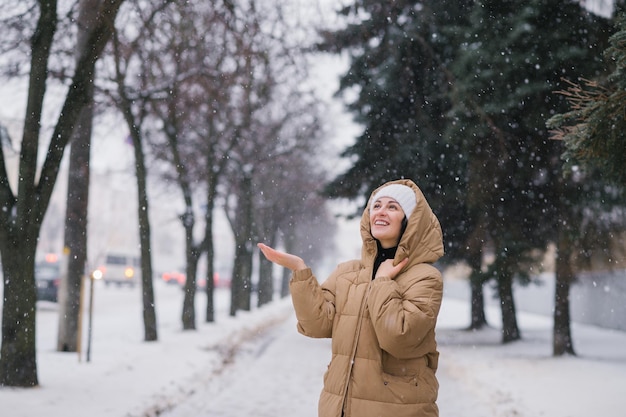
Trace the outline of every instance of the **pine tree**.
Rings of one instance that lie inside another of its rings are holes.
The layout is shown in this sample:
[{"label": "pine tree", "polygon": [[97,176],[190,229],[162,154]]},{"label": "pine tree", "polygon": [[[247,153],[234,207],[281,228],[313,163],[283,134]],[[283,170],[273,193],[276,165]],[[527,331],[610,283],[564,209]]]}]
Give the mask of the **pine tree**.
[{"label": "pine tree", "polygon": [[551,112],[563,106],[563,100],[551,93],[561,85],[561,78],[577,71],[592,74],[597,71],[598,61],[593,59],[595,19],[571,1],[550,2],[532,1],[527,2],[486,0],[476,3],[470,18],[470,25],[464,50],[454,67],[458,87],[455,111],[458,126],[450,134],[460,140],[469,160],[470,175],[468,191],[471,195],[470,210],[478,211],[489,242],[492,246],[495,259],[487,272],[487,278],[495,278],[501,301],[504,343],[521,337],[517,324],[512,288],[513,278],[518,277],[526,281],[536,261],[532,255],[544,249],[549,241],[555,241],[565,217],[559,158],[559,144],[549,139],[543,122]]},{"label": "pine tree", "polygon": [[588,79],[577,82],[568,81],[569,86],[560,92],[569,102],[570,110],[552,117],[548,122],[548,127],[553,128],[553,138],[563,140],[565,145],[564,159],[568,170],[580,165],[590,170],[597,168],[608,178],[622,186],[626,183],[626,73],[626,14],[622,14],[616,21],[616,31],[610,38],[610,45],[604,53],[607,61],[614,64],[614,70],[605,82]]},{"label": "pine tree", "polygon": [[465,211],[465,160],[453,143],[447,141],[445,135],[447,114],[451,107],[450,92],[453,80],[447,67],[457,52],[455,44],[459,33],[453,29],[462,27],[472,1],[416,1],[378,2],[360,1],[340,11],[346,18],[357,21],[341,30],[323,32],[322,50],[350,53],[350,67],[341,80],[340,91],[359,90],[358,96],[348,105],[356,121],[365,127],[363,133],[341,156],[355,160],[351,167],[332,181],[325,190],[332,197],[354,198],[367,195],[372,189],[387,181],[403,177],[413,179],[423,189],[443,225],[446,244],[446,259],[450,261],[468,255],[462,249],[471,231],[469,217]]}]

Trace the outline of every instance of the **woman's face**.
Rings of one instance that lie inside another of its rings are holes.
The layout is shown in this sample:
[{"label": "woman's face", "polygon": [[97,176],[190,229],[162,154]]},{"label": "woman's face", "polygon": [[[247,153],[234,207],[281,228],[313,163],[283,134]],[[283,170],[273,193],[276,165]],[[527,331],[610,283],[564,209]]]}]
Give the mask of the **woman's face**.
[{"label": "woman's face", "polygon": [[388,197],[382,197],[374,202],[370,211],[370,227],[372,235],[378,240],[383,248],[390,248],[397,245],[400,237],[402,226],[402,222],[405,216],[400,204],[393,199]]}]

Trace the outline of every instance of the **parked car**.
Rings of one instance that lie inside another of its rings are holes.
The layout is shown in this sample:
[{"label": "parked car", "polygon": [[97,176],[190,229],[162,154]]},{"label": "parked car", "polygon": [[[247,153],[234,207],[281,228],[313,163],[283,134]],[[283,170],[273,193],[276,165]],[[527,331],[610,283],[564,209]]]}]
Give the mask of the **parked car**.
[{"label": "parked car", "polygon": [[124,285],[135,286],[141,278],[140,258],[126,254],[120,253],[118,254],[109,254],[105,257],[104,264],[100,266],[94,271],[92,273],[96,275],[103,280],[106,285],[115,284],[119,286]]},{"label": "parked car", "polygon": [[43,300],[57,302],[58,300],[58,291],[60,283],[60,268],[58,262],[44,262],[36,263],[35,270],[35,275],[37,295],[37,300]]},{"label": "parked car", "polygon": [[165,283],[169,284],[184,285],[186,278],[185,274],[177,271],[168,271],[170,272],[165,272],[162,274],[162,278]]},{"label": "parked car", "polygon": [[[176,271],[170,271],[162,274],[162,279],[164,283],[171,284],[176,284],[184,288],[186,280],[186,276],[184,273]],[[229,288],[230,286],[230,280],[224,278],[220,278],[219,274],[216,272],[214,275],[214,288],[218,288],[222,287]],[[196,280],[196,287],[199,289],[206,289],[206,278],[202,275],[198,274],[198,278]]]}]

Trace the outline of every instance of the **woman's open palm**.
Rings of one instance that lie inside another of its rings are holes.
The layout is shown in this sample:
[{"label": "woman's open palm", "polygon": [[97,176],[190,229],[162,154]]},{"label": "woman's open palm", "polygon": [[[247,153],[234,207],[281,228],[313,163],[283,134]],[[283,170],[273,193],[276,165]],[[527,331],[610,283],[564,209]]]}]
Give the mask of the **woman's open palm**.
[{"label": "woman's open palm", "polygon": [[295,255],[280,251],[274,249],[262,243],[258,243],[257,246],[262,252],[267,259],[272,262],[294,271],[303,269],[308,268],[303,260],[303,259]]}]

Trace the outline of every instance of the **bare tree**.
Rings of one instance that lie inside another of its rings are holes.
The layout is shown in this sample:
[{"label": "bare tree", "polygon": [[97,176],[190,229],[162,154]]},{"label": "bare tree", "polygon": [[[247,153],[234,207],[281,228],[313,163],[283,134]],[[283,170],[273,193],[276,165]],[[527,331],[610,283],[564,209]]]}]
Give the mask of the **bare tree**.
[{"label": "bare tree", "polygon": [[[207,304],[205,321],[210,322],[214,321],[213,291],[214,287],[213,211],[217,194],[217,185],[227,163],[229,152],[237,138],[233,133],[236,128],[232,126],[233,104],[232,96],[240,86],[233,81],[240,70],[232,56],[237,54],[235,38],[239,35],[232,31],[229,22],[232,17],[230,8],[223,4],[187,4],[180,4],[163,19],[168,22],[151,39],[159,39],[159,48],[145,58],[151,70],[149,77],[152,85],[164,85],[167,94],[151,102],[151,114],[160,127],[160,133],[152,137],[152,146],[158,159],[167,161],[173,168],[163,175],[175,181],[180,189],[184,204],[183,212],[179,215],[185,234],[186,281],[182,313],[183,329],[196,329],[195,307],[198,261],[205,252],[207,257],[206,289]],[[197,216],[199,196],[204,196],[204,236],[196,237]]]},{"label": "bare tree", "polygon": [[[57,341],[57,351],[76,352],[79,345],[78,340],[80,336],[79,321],[81,286],[84,277],[87,254],[87,218],[89,195],[89,185],[90,171],[89,166],[93,112],[93,86],[89,86],[86,98],[88,101],[79,118],[71,141],[67,201],[64,242],[64,259],[67,263],[66,274],[62,279],[59,297],[59,329]],[[79,0],[79,7],[77,45],[77,52],[84,50],[89,28],[94,26],[100,0]]]},{"label": "bare tree", "polygon": [[41,1],[37,2],[38,20],[31,39],[28,96],[21,147],[17,191],[13,193],[5,161],[4,149],[0,146],[0,251],[4,276],[4,298],[2,320],[2,346],[0,352],[0,384],[8,386],[38,386],[35,340],[35,323],[36,301],[34,271],[36,245],[40,230],[58,174],[62,157],[83,108],[89,103],[88,94],[93,82],[95,64],[111,36],[115,19],[123,0],[101,2],[94,25],[89,31],[84,49],[76,52],[79,57],[61,110],[53,130],[45,160],[38,177],[38,155],[42,121],[42,112],[48,76],[50,54],[58,24],[57,1]]},{"label": "bare tree", "polygon": [[[147,184],[146,144],[146,132],[149,116],[149,105],[152,100],[160,99],[164,92],[164,86],[155,86],[150,84],[149,74],[151,70],[148,63],[144,58],[153,50],[148,40],[156,25],[160,23],[159,16],[173,1],[164,0],[157,3],[134,3],[134,16],[139,16],[139,21],[135,21],[114,33],[113,49],[112,53],[114,73],[111,77],[115,88],[105,90],[122,114],[127,125],[134,149],[138,199],[139,236],[141,255],[143,320],[144,321],[144,341],[156,341],[158,336],[154,294],[151,249],[151,230],[149,218],[149,204]],[[128,40],[127,29],[137,24],[142,30],[130,30],[131,36],[138,34],[132,41]]]},{"label": "bare tree", "polygon": [[[261,233],[266,237],[273,238],[271,220],[263,215],[258,195],[264,192],[261,168],[276,162],[278,157],[303,153],[313,159],[312,145],[319,137],[319,99],[306,86],[307,68],[300,65],[304,53],[302,44],[294,41],[298,39],[298,31],[283,13],[282,4],[277,3],[270,6],[252,0],[246,3],[246,7],[234,23],[240,36],[241,81],[241,88],[237,134],[239,139],[229,156],[229,170],[227,190],[226,211],[235,239],[235,255],[231,285],[231,316],[238,310],[249,310],[251,306],[253,255],[256,241]],[[259,302],[266,303],[273,292],[267,280],[269,267],[261,262],[262,285],[266,288]]]},{"label": "bare tree", "polygon": [[[315,152],[299,150],[295,152],[278,156],[261,165],[258,170],[257,181],[258,187],[262,192],[256,193],[255,214],[259,240],[272,246],[281,245],[291,253],[296,253],[304,258],[308,265],[314,266],[322,257],[332,251],[335,226],[335,219],[330,215],[326,200],[322,195],[322,187],[326,182],[323,173],[315,165]],[[271,302],[275,292],[272,265],[259,251],[258,306]],[[288,270],[281,280],[280,291],[281,298],[288,295],[288,281],[291,275]]]}]

